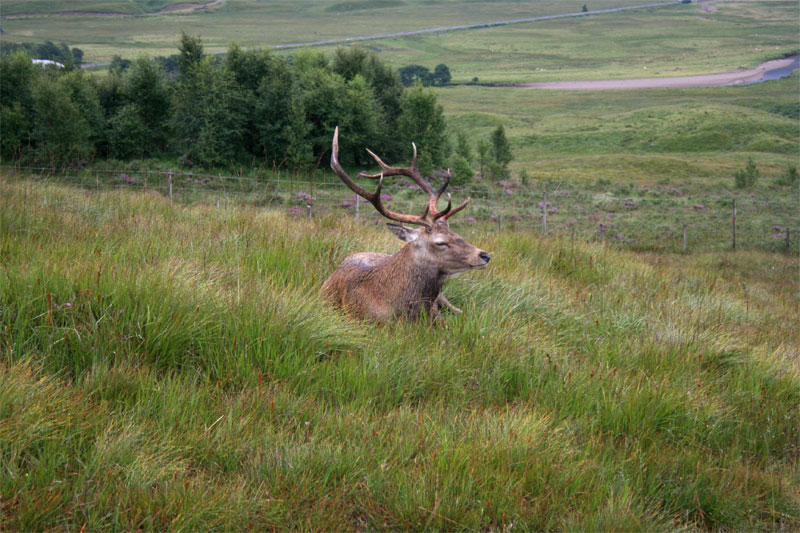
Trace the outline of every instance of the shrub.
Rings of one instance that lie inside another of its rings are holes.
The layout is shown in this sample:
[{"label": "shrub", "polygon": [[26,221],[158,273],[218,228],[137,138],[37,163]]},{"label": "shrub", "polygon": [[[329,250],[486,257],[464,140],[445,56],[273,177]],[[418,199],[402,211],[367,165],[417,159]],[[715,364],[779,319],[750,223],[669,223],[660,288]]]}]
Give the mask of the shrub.
[{"label": "shrub", "polygon": [[788,186],[792,186],[797,184],[800,179],[796,165],[789,165],[786,169],[783,174],[781,174],[775,182],[779,185]]},{"label": "shrub", "polygon": [[108,137],[109,150],[113,156],[123,159],[140,156],[146,151],[150,141],[150,131],[142,119],[137,104],[126,104],[109,120]]},{"label": "shrub", "polygon": [[739,170],[734,173],[735,187],[740,189],[753,187],[761,174],[752,158],[748,158],[747,164],[744,169]]},{"label": "shrub", "polygon": [[456,185],[461,185],[469,183],[473,180],[474,170],[472,166],[466,158],[459,154],[457,154],[452,158],[451,165],[453,176],[451,182]]}]

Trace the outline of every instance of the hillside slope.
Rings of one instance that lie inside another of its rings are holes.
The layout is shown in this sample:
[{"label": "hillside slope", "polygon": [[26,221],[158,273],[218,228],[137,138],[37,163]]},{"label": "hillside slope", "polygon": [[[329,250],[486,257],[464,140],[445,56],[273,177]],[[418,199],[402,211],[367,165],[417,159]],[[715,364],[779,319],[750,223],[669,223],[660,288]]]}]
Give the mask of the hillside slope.
[{"label": "hillside slope", "polygon": [[319,301],[318,287],[344,255],[361,250],[392,252],[400,245],[385,229],[327,217],[310,221],[232,204],[178,206],[155,194],[123,192],[94,193],[0,177],[0,471],[0,529],[266,529],[485,529],[559,530],[792,529],[800,526],[800,411],[797,259],[751,252],[688,256],[638,255],[604,247],[463,225],[454,228],[494,257],[488,269],[448,282],[446,294],[465,313],[447,317],[446,327],[404,323],[378,328],[342,317]]}]

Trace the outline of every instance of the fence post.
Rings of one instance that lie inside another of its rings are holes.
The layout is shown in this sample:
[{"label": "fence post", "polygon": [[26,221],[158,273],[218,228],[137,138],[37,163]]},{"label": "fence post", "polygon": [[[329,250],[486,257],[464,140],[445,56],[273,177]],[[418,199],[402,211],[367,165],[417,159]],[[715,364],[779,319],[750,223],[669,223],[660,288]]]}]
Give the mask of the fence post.
[{"label": "fence post", "polygon": [[736,199],[734,198],[732,202],[732,247],[734,251],[736,248]]},{"label": "fence post", "polygon": [[790,251],[790,229],[788,225],[786,228],[786,236],[785,240],[786,252],[789,253]]},{"label": "fence post", "polygon": [[312,216],[312,208],[311,204],[307,204],[307,217],[309,221],[311,220]]},{"label": "fence post", "polygon": [[173,199],[173,190],[172,177],[172,173],[168,173],[167,176],[167,181],[168,185],[170,202],[172,203]]},{"label": "fence post", "polygon": [[545,189],[544,194],[544,198],[542,206],[543,214],[543,235],[547,235],[547,193]]},{"label": "fence post", "polygon": [[360,197],[357,193],[355,196],[355,219],[357,223],[359,220],[359,213]]},{"label": "fence post", "polygon": [[687,252],[687,225],[683,223],[683,253],[686,254]]}]

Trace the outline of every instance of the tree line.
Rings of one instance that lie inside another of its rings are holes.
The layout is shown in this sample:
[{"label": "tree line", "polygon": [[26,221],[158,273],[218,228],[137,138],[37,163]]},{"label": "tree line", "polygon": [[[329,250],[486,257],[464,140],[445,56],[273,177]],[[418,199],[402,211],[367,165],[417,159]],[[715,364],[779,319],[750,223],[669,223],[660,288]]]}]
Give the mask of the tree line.
[{"label": "tree line", "polygon": [[58,45],[48,40],[42,43],[38,43],[24,42],[20,43],[8,42],[3,42],[0,48],[0,54],[5,55],[12,55],[20,51],[24,51],[32,58],[50,60],[58,62],[64,65],[68,70],[81,65],[83,59],[84,53],[80,48],[75,47],[71,48],[63,42]]},{"label": "tree line", "polygon": [[113,69],[105,76],[96,76],[83,71],[33,65],[26,50],[0,57],[0,119],[3,125],[0,153],[4,159],[50,166],[84,166],[96,159],[127,160],[178,156],[185,165],[221,168],[245,164],[302,172],[317,168],[330,149],[331,134],[337,124],[341,128],[340,157],[345,165],[361,166],[370,164],[365,146],[391,160],[410,159],[412,140],[420,147],[419,166],[425,172],[456,162],[455,157],[462,157],[460,170],[472,178],[474,157],[463,149],[456,154],[447,133],[443,110],[433,91],[418,84],[406,89],[397,72],[380,61],[374,53],[358,47],[337,49],[331,57],[310,48],[286,59],[264,50],[246,51],[233,44],[224,57],[204,55],[201,39],[183,34],[178,44],[178,54],[169,60],[178,67],[170,73],[163,62],[142,57]]}]

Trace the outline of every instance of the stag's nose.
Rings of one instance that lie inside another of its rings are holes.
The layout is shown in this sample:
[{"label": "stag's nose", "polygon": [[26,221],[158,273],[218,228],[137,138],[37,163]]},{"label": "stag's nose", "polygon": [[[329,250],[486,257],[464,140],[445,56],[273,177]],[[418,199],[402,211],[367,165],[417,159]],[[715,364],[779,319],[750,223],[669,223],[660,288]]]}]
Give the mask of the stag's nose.
[{"label": "stag's nose", "polygon": [[486,263],[488,263],[490,260],[491,259],[490,254],[484,251],[482,251],[481,253],[480,251],[479,257]]}]

